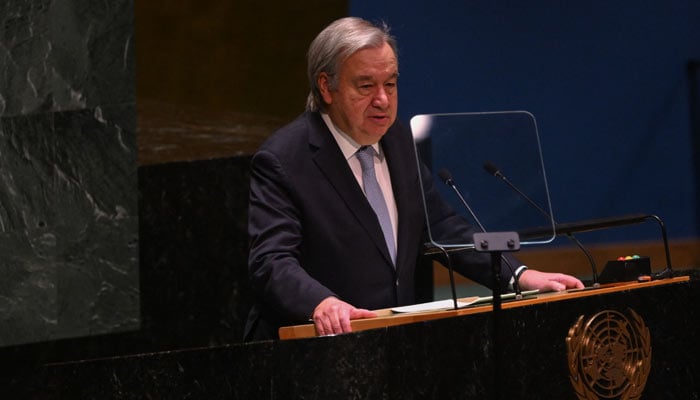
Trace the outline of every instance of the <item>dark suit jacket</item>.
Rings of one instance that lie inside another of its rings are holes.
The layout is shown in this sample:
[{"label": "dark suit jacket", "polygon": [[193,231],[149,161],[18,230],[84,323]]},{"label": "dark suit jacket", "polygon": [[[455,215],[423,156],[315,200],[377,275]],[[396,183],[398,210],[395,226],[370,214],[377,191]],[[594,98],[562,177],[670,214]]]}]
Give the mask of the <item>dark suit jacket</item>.
[{"label": "dark suit jacket", "polygon": [[[410,131],[397,122],[389,129],[380,142],[387,160],[398,210],[397,259],[396,268],[392,265],[378,221],[332,135],[318,113],[308,111],[271,136],[252,158],[249,218],[250,251],[249,256],[250,279],[256,298],[246,328],[246,340],[276,338],[279,326],[308,322],[315,307],[326,297],[335,296],[359,308],[375,309],[415,303],[415,270],[426,236],[426,221],[413,142]],[[471,240],[473,228],[446,206],[434,189],[429,172],[423,166],[422,173],[424,186],[434,233],[448,231]],[[492,281],[489,255],[461,251],[459,259],[454,265],[457,271],[489,287]],[[511,273],[504,269],[502,273],[507,283]]]}]

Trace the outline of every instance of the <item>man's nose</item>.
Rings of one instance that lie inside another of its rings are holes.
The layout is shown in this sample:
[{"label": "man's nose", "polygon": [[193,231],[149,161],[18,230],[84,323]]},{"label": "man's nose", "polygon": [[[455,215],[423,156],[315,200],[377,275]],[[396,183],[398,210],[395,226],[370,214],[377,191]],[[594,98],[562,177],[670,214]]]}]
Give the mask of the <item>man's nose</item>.
[{"label": "man's nose", "polygon": [[383,108],[387,106],[388,104],[388,99],[389,97],[384,87],[380,85],[379,85],[377,90],[373,98],[373,102],[372,104],[377,107]]}]

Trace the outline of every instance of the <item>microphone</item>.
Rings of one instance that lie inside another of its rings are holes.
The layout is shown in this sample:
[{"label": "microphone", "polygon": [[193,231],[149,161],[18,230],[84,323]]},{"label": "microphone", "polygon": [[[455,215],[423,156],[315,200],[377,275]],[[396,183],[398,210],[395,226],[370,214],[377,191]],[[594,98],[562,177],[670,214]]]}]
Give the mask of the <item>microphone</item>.
[{"label": "microphone", "polygon": [[[501,173],[499,168],[489,161],[485,161],[483,167],[489,174],[501,179],[507,185],[528,203],[536,209],[547,218],[553,221],[555,226],[557,225],[552,216],[531,199],[517,187],[513,184]],[[593,287],[599,287],[597,270],[595,262],[591,255],[580,242],[571,232],[567,232],[566,235],[569,239],[577,245],[585,255],[590,263],[593,277]]]},{"label": "microphone", "polygon": [[500,171],[494,164],[489,161],[486,161],[483,166],[486,171],[490,174],[501,179],[504,182],[513,190],[519,194],[523,198],[531,205],[534,207],[548,219],[552,219],[551,215],[550,215],[518,188],[509,181]]},{"label": "microphone", "polygon": [[[481,231],[486,232],[486,230],[468,203],[464,198],[454,182],[451,174],[446,168],[442,168],[438,173],[439,178],[448,186],[453,190],[476,223],[481,230]],[[517,276],[513,267],[509,261],[502,254],[501,258],[507,265],[514,279],[513,282],[513,288],[515,292],[515,298],[519,300],[522,299],[522,295],[518,281],[519,276]]]},{"label": "microphone", "polygon": [[443,168],[438,172],[438,175],[442,181],[454,191],[471,216],[475,221],[479,227],[482,231],[486,232],[486,231],[478,218],[464,198],[461,193],[456,186],[451,174],[447,169]]}]

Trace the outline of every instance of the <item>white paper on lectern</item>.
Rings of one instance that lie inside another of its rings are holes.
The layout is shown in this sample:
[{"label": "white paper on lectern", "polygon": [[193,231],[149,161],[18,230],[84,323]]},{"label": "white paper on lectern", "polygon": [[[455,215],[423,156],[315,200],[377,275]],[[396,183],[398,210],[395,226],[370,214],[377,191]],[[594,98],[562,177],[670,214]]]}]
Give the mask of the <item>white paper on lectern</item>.
[{"label": "white paper on lectern", "polygon": [[[391,311],[395,313],[410,313],[434,311],[454,309],[454,301],[451,299],[447,299],[430,302],[392,308]],[[474,297],[458,301],[457,304],[458,308],[462,308],[473,305],[493,302],[493,296],[485,296],[483,297]],[[507,300],[515,298],[515,293],[509,293],[501,295],[501,300]],[[540,290],[530,290],[521,292],[524,297],[533,295],[538,293]]]}]

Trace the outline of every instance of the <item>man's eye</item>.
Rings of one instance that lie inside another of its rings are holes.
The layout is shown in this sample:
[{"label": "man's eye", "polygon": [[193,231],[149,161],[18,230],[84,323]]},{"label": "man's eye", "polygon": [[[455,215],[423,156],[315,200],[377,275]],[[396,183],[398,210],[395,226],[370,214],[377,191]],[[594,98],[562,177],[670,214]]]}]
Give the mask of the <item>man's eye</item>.
[{"label": "man's eye", "polygon": [[373,84],[362,84],[358,86],[358,92],[362,95],[367,95],[371,94],[372,91],[374,86]]}]

